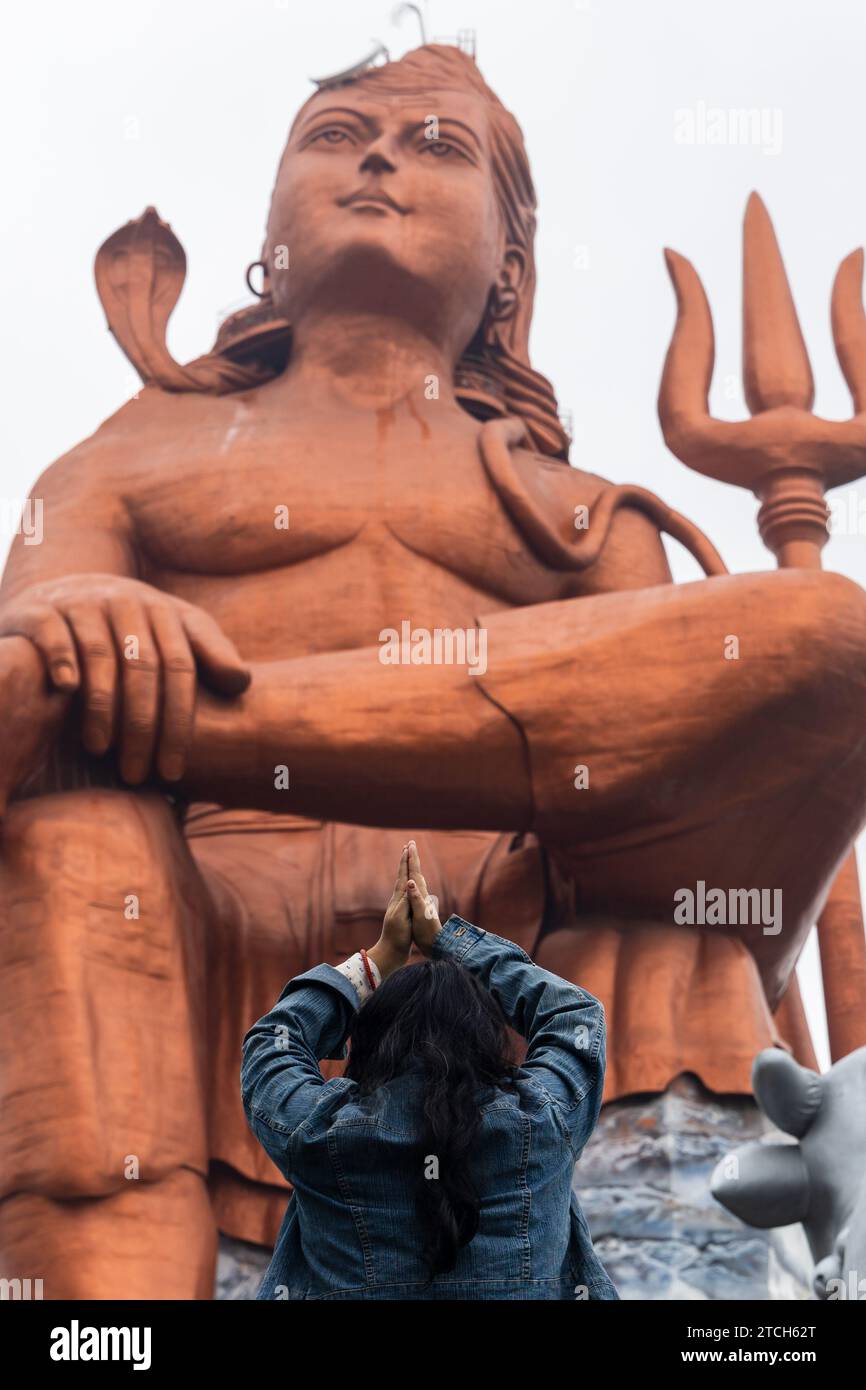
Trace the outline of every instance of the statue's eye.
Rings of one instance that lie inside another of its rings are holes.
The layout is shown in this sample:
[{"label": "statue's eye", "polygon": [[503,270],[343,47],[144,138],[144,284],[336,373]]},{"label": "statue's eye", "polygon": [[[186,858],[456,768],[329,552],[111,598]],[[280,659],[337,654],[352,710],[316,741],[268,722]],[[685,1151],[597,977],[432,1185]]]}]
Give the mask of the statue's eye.
[{"label": "statue's eye", "polygon": [[444,140],[425,140],[421,148],[437,158],[446,158],[449,156],[465,157],[457,147]]},{"label": "statue's eye", "polygon": [[322,130],[314,135],[309,143],[323,141],[329,144],[334,145],[341,143],[349,138],[346,132],[334,127]]}]

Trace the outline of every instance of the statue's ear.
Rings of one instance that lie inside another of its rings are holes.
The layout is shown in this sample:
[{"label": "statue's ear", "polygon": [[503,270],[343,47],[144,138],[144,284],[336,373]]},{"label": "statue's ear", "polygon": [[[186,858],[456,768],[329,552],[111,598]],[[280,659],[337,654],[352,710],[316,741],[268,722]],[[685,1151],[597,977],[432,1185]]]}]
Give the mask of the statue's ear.
[{"label": "statue's ear", "polygon": [[519,246],[510,243],[506,245],[496,282],[491,293],[489,315],[494,321],[499,322],[513,316],[518,309],[520,293],[526,274],[526,254]]},{"label": "statue's ear", "polygon": [[711,1177],[710,1187],[713,1197],[745,1223],[761,1229],[803,1222],[809,1207],[809,1174],[799,1145],[752,1142],[736,1149],[720,1161]]},{"label": "statue's ear", "polygon": [[822,1081],[818,1074],[800,1065],[787,1053],[779,1048],[768,1048],[758,1054],[753,1064],[752,1085],[756,1098],[764,1113],[779,1129],[798,1138],[802,1137],[810,1127],[821,1105],[822,1095]]}]

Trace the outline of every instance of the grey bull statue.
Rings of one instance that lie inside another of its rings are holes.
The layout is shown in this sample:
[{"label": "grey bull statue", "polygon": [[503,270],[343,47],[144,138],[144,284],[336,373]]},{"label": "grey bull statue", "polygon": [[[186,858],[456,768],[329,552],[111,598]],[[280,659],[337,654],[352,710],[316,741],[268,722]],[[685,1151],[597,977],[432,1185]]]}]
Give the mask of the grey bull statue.
[{"label": "grey bull statue", "polygon": [[840,1059],[823,1076],[803,1067],[781,1049],[769,1048],[758,1054],[752,1067],[753,1090],[761,1110],[772,1123],[799,1142],[750,1142],[731,1151],[719,1162],[711,1178],[711,1193],[721,1204],[752,1227],[767,1228],[802,1223],[815,1263],[813,1286],[818,1299],[866,1299],[866,1050],[865,1046]]}]

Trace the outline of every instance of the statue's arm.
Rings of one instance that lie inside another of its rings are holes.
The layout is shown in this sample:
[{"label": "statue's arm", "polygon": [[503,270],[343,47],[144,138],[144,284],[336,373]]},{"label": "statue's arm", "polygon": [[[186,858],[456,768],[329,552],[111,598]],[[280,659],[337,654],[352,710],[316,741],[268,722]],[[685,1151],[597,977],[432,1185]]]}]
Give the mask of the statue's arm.
[{"label": "statue's arm", "polygon": [[0,603],[5,604],[33,586],[77,574],[97,572],[135,578],[137,569],[132,527],[120,488],[116,485],[97,435],[51,465],[30,489],[27,534],[23,530],[15,536],[0,584]]}]

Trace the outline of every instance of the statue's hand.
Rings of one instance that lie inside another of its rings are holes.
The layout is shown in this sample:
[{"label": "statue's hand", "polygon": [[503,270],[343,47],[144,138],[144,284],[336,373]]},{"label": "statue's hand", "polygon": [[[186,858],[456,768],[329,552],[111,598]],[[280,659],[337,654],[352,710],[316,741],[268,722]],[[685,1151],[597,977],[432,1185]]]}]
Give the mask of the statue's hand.
[{"label": "statue's hand", "polygon": [[420,859],[415,841],[411,840],[408,846],[408,895],[412,924],[412,938],[419,951],[426,956],[430,956],[435,939],[442,929],[438,914],[438,900],[429,893],[425,879],[421,871]]},{"label": "statue's hand", "polygon": [[239,694],[249,685],[250,675],[235,647],[211,617],[193,605],[130,578],[109,574],[80,574],[32,585],[0,603],[0,636],[26,636],[43,656],[51,683],[58,692],[82,691],[84,708],[82,738],[87,751],[99,757],[114,744],[120,748],[120,771],[125,781],[138,784],[149,774],[155,751],[159,775],[173,781],[182,777],[193,724],[197,673],[210,688],[225,695]]},{"label": "statue's hand", "polygon": [[5,813],[9,797],[43,768],[63,724],[69,701],[46,683],[42,661],[32,643],[20,636],[0,640],[0,750],[0,817]]}]

